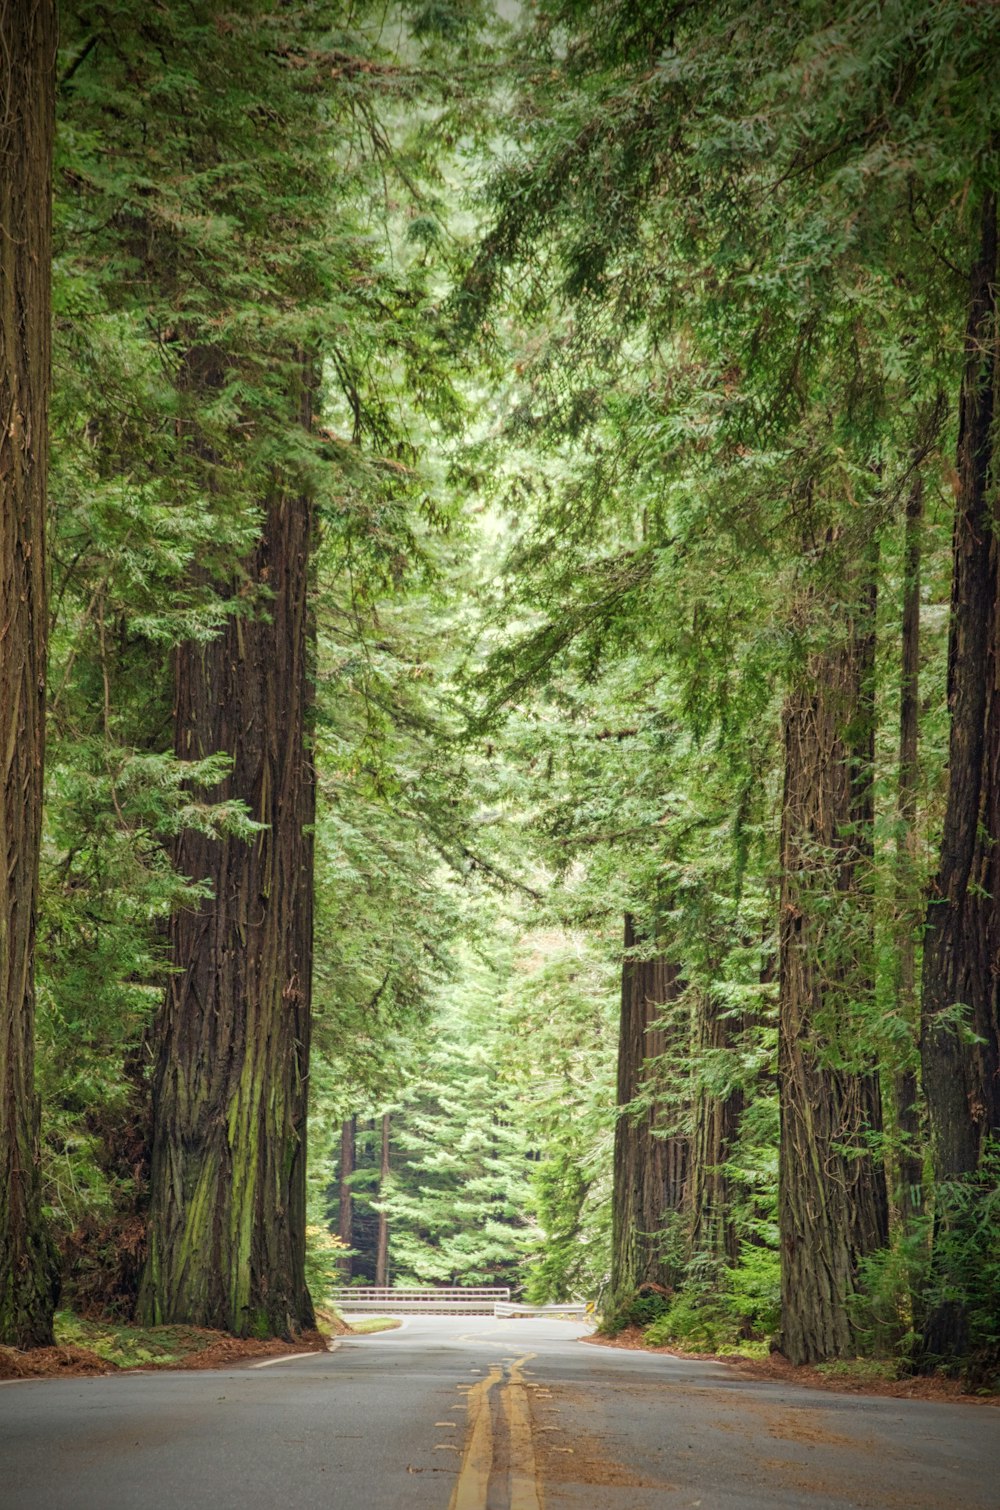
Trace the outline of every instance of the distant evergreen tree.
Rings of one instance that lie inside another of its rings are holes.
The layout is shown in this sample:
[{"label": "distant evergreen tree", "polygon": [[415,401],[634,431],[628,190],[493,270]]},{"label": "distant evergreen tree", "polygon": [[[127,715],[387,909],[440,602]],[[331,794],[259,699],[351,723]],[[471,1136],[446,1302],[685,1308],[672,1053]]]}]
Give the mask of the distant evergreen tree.
[{"label": "distant evergreen tree", "polygon": [[505,1078],[505,1043],[496,1019],[496,1003],[509,963],[478,960],[466,952],[459,979],[442,994],[439,1011],[420,1050],[421,1069],[392,1115],[392,1169],[387,1192],[380,1192],[379,1204],[386,1209],[391,1233],[389,1272],[395,1281],[458,1285],[519,1284],[522,1258],[533,1238],[528,1218],[530,1162],[522,1120]]}]

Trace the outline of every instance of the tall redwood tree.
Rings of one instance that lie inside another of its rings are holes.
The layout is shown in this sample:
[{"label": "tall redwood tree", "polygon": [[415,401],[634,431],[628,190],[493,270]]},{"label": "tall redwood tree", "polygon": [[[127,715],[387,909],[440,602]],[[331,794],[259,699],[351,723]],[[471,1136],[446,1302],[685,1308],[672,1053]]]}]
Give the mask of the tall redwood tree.
[{"label": "tall redwood tree", "polygon": [[[683,987],[675,964],[659,953],[639,959],[632,952],[641,941],[631,915],[625,917],[617,1087],[618,1116],[614,1148],[612,1260],[611,1285],[613,1295],[621,1299],[641,1284],[671,1285],[677,1278],[670,1250],[685,1203],[689,1158],[689,1137],[684,1130],[669,1130],[677,1109],[664,1110],[655,1095],[655,1069],[646,1063],[666,1055],[679,1036],[660,1022]],[[643,1093],[645,1103],[639,1111],[625,1110]],[[690,1046],[686,1040],[681,1049],[686,1054]]]},{"label": "tall redwood tree", "polygon": [[[860,1260],[884,1246],[888,1235],[888,1196],[884,1169],[870,1142],[882,1127],[880,1089],[875,1066],[860,1060],[855,1044],[859,1008],[871,995],[871,917],[865,874],[871,853],[872,812],[874,619],[873,576],[856,582],[856,603],[836,608],[828,643],[814,652],[790,689],[783,712],[784,776],[781,830],[779,1037],[780,1146],[779,1175],[783,1350],[795,1364],[852,1355],[857,1349],[849,1302],[858,1285]],[[803,604],[806,618],[822,607],[812,592]],[[824,549],[838,549],[832,535]]]},{"label": "tall redwood tree", "polygon": [[[971,269],[959,427],[947,700],[951,715],[948,791],[939,868],[931,888],[923,960],[921,1058],[937,1179],[942,1184],[977,1171],[986,1138],[1000,1134],[1000,677],[1000,547],[993,437],[997,380],[1000,375],[997,323],[997,196],[989,190],[983,194],[977,252]],[[965,1317],[957,1300],[941,1300],[927,1320],[924,1343],[927,1359],[961,1356],[965,1346]]]},{"label": "tall redwood tree", "polygon": [[4,43],[0,69],[0,571],[0,965],[0,1342],[25,1347],[50,1343],[58,1283],[53,1248],[42,1217],[39,1154],[39,1109],[34,1082],[34,955],[42,810],[47,615],[45,534],[50,368],[51,182],[54,121],[55,17],[53,0],[0,0],[0,32]]},{"label": "tall redwood tree", "polygon": [[246,580],[271,594],[264,610],[231,617],[224,632],[211,643],[186,642],[176,653],[175,750],[191,760],[226,750],[233,756],[233,772],[213,799],[241,798],[261,830],[249,837],[213,837],[188,829],[179,841],[177,863],[183,873],[210,885],[211,895],[197,910],[176,915],[171,930],[175,966],[157,1035],[149,1252],[141,1299],[142,1312],[153,1322],[184,1321],[244,1334],[292,1336],[314,1320],[304,1274],[306,1108],[311,996],[314,774],[306,737],[310,689],[309,565],[313,524],[310,500],[277,491],[270,501],[259,546],[245,566]]}]

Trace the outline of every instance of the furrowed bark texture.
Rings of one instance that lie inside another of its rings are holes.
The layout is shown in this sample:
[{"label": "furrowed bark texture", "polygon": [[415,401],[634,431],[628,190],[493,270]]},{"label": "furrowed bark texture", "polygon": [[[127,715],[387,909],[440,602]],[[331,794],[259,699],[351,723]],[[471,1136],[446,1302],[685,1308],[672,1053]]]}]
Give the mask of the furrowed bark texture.
[{"label": "furrowed bark texture", "polygon": [[[923,1069],[939,1179],[975,1170],[984,1134],[1000,1127],[1000,1065],[997,1032],[997,961],[1000,956],[1000,690],[996,509],[991,496],[991,442],[997,362],[996,320],[997,232],[995,198],[990,195],[984,208],[980,254],[972,273],[966,368],[961,397],[949,658],[949,703],[951,714],[948,793],[940,863],[928,908],[923,981]],[[986,1041],[978,1045],[964,1044],[954,1026],[940,1018],[959,1002],[971,1010],[970,1027]]]},{"label": "furrowed bark texture", "polygon": [[[739,1252],[737,1233],[731,1215],[733,1192],[724,1168],[737,1136],[745,1099],[741,1088],[736,1087],[726,1095],[716,1095],[700,1086],[695,1096],[690,1171],[691,1244],[693,1252],[736,1262]],[[696,1053],[728,1053],[735,1048],[738,1025],[707,995],[699,1003],[695,1031]]]},{"label": "furrowed bark texture", "polygon": [[0,750],[3,788],[0,806],[0,1231],[0,1343],[26,1348],[51,1343],[58,1278],[53,1247],[42,1219],[39,1154],[39,1107],[34,1084],[34,955],[43,787],[46,597],[45,545],[48,399],[50,371],[51,172],[54,106],[55,20],[53,0],[0,0],[0,353]]},{"label": "furrowed bark texture", "polygon": [[[388,1219],[385,1210],[380,1210],[378,1218],[375,1285],[384,1287],[388,1285],[388,1250],[389,1238]],[[390,1170],[390,1114],[384,1113],[381,1120],[381,1146],[379,1199],[384,1201]]]},{"label": "furrowed bark texture", "polygon": [[[951,716],[948,789],[940,862],[928,905],[923,964],[921,1059],[938,1182],[945,1182],[976,1171],[986,1137],[1000,1133],[1000,590],[998,523],[991,439],[998,377],[996,196],[988,193],[982,211],[979,252],[971,273],[965,368],[961,392],[949,655],[948,694]],[[956,1356],[964,1346],[965,1324],[960,1305],[946,1302],[928,1319],[924,1341],[929,1358]],[[953,1012],[962,1007],[976,1042],[961,1033]]]},{"label": "furrowed bark texture", "polygon": [[173,919],[172,940],[175,966],[159,1028],[155,1083],[149,1255],[140,1306],[151,1322],[186,1322],[225,1329],[240,1335],[292,1336],[314,1322],[304,1274],[306,1090],[310,1029],[314,776],[305,741],[310,682],[308,588],[312,511],[306,499],[277,497],[270,502],[261,541],[246,573],[272,593],[265,615],[231,618],[223,634],[207,645],[187,643],[176,653],[176,753],[188,760],[225,750],[234,756],[233,774],[212,796],[243,799],[265,829],[249,840],[232,837],[218,840],[188,830],[179,843],[177,864],[184,874],[211,883],[212,899]]},{"label": "furrowed bark texture", "polygon": [[[916,827],[919,766],[920,577],[923,486],[919,472],[907,501],[905,520],[904,563],[901,639],[899,771],[897,797],[899,832],[897,844],[897,910],[899,919],[896,988],[897,1011],[903,1021],[916,1035],[920,1012],[917,985],[916,953],[917,901]],[[922,1178],[923,1174],[920,1141],[919,1087],[915,1068],[905,1068],[894,1075],[893,1090],[899,1151],[896,1162],[896,1203],[904,1228],[912,1226],[923,1210]]]},{"label": "furrowed bark texture", "polygon": [[[344,1121],[341,1128],[341,1150],[338,1198],[338,1235],[349,1250],[353,1243],[353,1195],[351,1180],[355,1167],[356,1133],[356,1118],[352,1116]],[[352,1276],[353,1260],[348,1252],[340,1261],[342,1282],[348,1282]]]},{"label": "furrowed bark texture", "polygon": [[[655,1100],[638,1116],[622,1111],[646,1086],[645,1060],[665,1055],[675,1042],[670,1029],[651,1026],[682,990],[677,967],[661,955],[643,960],[626,957],[623,961],[617,1092],[618,1115],[614,1153],[612,1258],[611,1290],[615,1298],[624,1298],[642,1284],[672,1285],[677,1277],[667,1249],[671,1227],[680,1216],[685,1202],[689,1155],[688,1135],[670,1130],[677,1120],[676,1108],[662,1109]],[[625,951],[633,949],[639,943],[631,916],[625,916]]]},{"label": "furrowed bark texture", "polygon": [[782,880],[780,902],[779,1076],[781,1121],[779,1191],[782,1274],[782,1347],[794,1364],[852,1355],[856,1347],[849,1311],[860,1259],[885,1244],[889,1227],[884,1167],[866,1148],[866,1135],[882,1129],[878,1075],[834,1064],[852,1041],[851,1002],[868,993],[870,910],[863,895],[860,874],[870,847],[872,720],[869,703],[874,647],[872,617],[862,612],[841,646],[813,656],[807,672],[788,695],[783,718],[785,773],[781,831]]}]

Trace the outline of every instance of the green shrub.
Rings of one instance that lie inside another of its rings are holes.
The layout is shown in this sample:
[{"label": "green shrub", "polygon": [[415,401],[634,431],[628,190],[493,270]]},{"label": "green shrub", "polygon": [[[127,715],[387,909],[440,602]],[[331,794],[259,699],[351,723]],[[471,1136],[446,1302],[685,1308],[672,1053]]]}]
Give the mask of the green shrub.
[{"label": "green shrub", "polygon": [[734,1313],[739,1318],[742,1336],[747,1339],[769,1340],[779,1330],[781,1319],[781,1286],[780,1255],[775,1249],[746,1244],[742,1248],[739,1266],[726,1271],[726,1293],[730,1296]]},{"label": "green shrub", "polygon": [[[895,1359],[905,1370],[939,1368],[963,1374],[968,1387],[987,1390],[1000,1385],[1000,1148],[995,1141],[988,1146],[977,1172],[937,1186],[934,1209],[886,1248],[863,1261],[860,1271],[861,1286],[851,1308],[860,1352]],[[928,1318],[949,1308],[954,1313],[953,1335],[959,1340],[955,1353],[939,1357],[930,1353],[924,1331]]]},{"label": "green shrub", "polygon": [[731,1267],[698,1255],[691,1263],[683,1287],[644,1332],[646,1342],[653,1346],[674,1344],[693,1352],[761,1352],[780,1324],[780,1256],[772,1249],[744,1245],[739,1266]]},{"label": "green shrub", "polygon": [[602,1316],[599,1332],[603,1335],[613,1336],[630,1327],[645,1328],[662,1316],[669,1308],[672,1300],[666,1293],[646,1287],[641,1288]]},{"label": "green shrub", "polygon": [[[934,1243],[922,1297],[922,1311],[927,1318],[939,1307],[954,1307],[961,1315],[964,1340],[958,1356],[939,1360],[955,1372],[960,1367],[969,1388],[990,1389],[1000,1386],[1000,1142],[993,1140],[988,1146],[977,1172],[937,1188]],[[922,1364],[935,1362],[924,1349]]]},{"label": "green shrub", "polygon": [[729,1311],[726,1297],[720,1293],[691,1286],[677,1295],[667,1311],[647,1328],[644,1335],[647,1343],[656,1346],[674,1343],[690,1351],[716,1352],[722,1347],[733,1347],[738,1339],[738,1325]]},{"label": "green shrub", "polygon": [[341,1283],[341,1266],[343,1258],[349,1250],[344,1242],[327,1228],[318,1224],[309,1224],[306,1228],[305,1270],[308,1288],[315,1304],[323,1305],[330,1290]]},{"label": "green shrub", "polygon": [[919,1348],[918,1318],[914,1314],[914,1298],[926,1288],[930,1242],[931,1222],[929,1217],[911,1225],[909,1232],[895,1234],[890,1246],[863,1259],[859,1267],[859,1288],[849,1304],[859,1355],[883,1358],[896,1358],[906,1365],[913,1361]]}]

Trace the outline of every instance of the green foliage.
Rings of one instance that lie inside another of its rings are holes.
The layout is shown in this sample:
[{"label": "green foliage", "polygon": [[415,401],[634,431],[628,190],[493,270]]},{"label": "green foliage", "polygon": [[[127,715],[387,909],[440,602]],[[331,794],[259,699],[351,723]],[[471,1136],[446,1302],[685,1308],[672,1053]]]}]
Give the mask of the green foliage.
[{"label": "green foliage", "polygon": [[[316,1036],[330,1061],[313,1076],[316,1089],[373,1062],[398,1025],[417,1014],[449,933],[448,908],[432,887],[420,815],[394,823],[392,800],[435,744],[434,719],[408,691],[413,663],[376,652],[377,675],[358,675],[385,634],[378,611],[434,577],[432,541],[454,509],[416,460],[430,425],[442,436],[455,426],[460,410],[432,302],[442,262],[432,163],[414,128],[440,89],[417,69],[418,48],[401,64],[392,22],[381,10],[241,0],[222,17],[207,3],[159,9],[122,0],[77,6],[62,17],[55,194],[52,594],[47,815],[40,939],[39,1047],[48,1195],[79,1266],[116,1271],[143,1200],[148,1137],[147,1032],[167,977],[167,920],[199,894],[171,865],[171,839],[185,827],[251,840],[256,828],[240,805],[210,801],[229,757],[194,764],[173,752],[171,649],[184,640],[209,640],[230,617],[267,614],[268,591],[249,592],[243,563],[257,542],[263,503],[276,486],[315,497],[320,524],[315,601],[321,636],[315,746],[337,800],[319,812],[319,911],[329,949],[320,961],[317,1002],[327,1025]],[[408,245],[405,228],[423,217],[424,232]],[[420,724],[422,749],[401,732]]]},{"label": "green foliage", "polygon": [[741,1250],[739,1265],[728,1271],[725,1276],[725,1289],[739,1323],[741,1336],[766,1341],[776,1333],[780,1323],[780,1265],[778,1253],[772,1248],[746,1244]]},{"label": "green foliage", "polygon": [[747,1344],[766,1345],[780,1326],[780,1270],[778,1256],[773,1250],[745,1245],[738,1266],[707,1272],[705,1265],[696,1265],[681,1289],[658,1318],[645,1328],[644,1340],[651,1345],[675,1344],[685,1350],[723,1354],[743,1351]]},{"label": "green foliage", "polygon": [[610,1265],[610,1181],[617,1018],[615,961],[603,940],[557,927],[532,929],[521,937],[500,1009],[504,1074],[523,1126],[524,1145],[534,1159],[527,1204],[536,1224],[536,1239],[524,1270],[527,1298],[536,1303],[595,1298],[605,1283]]},{"label": "green foliage", "polygon": [[503,979],[504,959],[482,960],[464,951],[461,978],[445,989],[420,1050],[421,1072],[404,1092],[393,1120],[393,1142],[398,1151],[388,1192],[379,1196],[388,1214],[392,1238],[391,1265],[394,1278],[412,1282],[480,1285],[517,1283],[519,1263],[532,1237],[527,1218],[528,1169],[523,1132],[516,1103],[512,1104],[504,1087],[502,1041],[493,1020],[498,985]]},{"label": "green foliage", "polygon": [[172,1326],[144,1328],[128,1325],[114,1325],[82,1317],[64,1309],[55,1314],[55,1329],[57,1345],[85,1348],[120,1369],[161,1367],[178,1364],[204,1350],[214,1339],[210,1333],[192,1327]]},{"label": "green foliage", "polygon": [[340,1283],[340,1265],[346,1249],[338,1237],[322,1225],[311,1223],[306,1227],[306,1282],[315,1307],[326,1305],[326,1297],[331,1289]]},{"label": "green foliage", "polygon": [[[980,199],[995,179],[1000,96],[988,73],[998,19],[953,1],[883,7],[767,5],[747,0],[673,8],[552,2],[533,8],[522,30],[523,96],[510,147],[482,189],[489,224],[453,305],[458,323],[499,347],[501,332],[515,347],[501,388],[502,425],[479,446],[478,462],[508,523],[508,548],[484,595],[491,653],[475,687],[477,728],[503,732],[508,753],[525,773],[538,849],[563,885],[558,901],[590,924],[617,908],[646,921],[704,999],[732,1007],[730,1042],[671,1055],[662,1072],[704,1096],[734,1088],[743,1099],[742,1128],[725,1162],[739,1235],[775,1246],[777,1109],[772,998],[782,751],[776,734],[782,699],[824,652],[841,644],[857,601],[851,563],[878,559],[876,824],[858,837],[873,850],[858,883],[860,907],[846,905],[828,854],[805,852],[823,990],[807,1051],[836,1072],[879,1063],[888,1088],[917,1058],[912,1005],[899,997],[898,941],[912,930],[940,819],[950,512],[934,502],[926,521],[921,810],[902,880],[897,821],[888,816],[896,781],[901,504],[921,467],[930,499],[947,476],[956,437],[940,395],[957,392],[963,358],[965,274],[975,247]],[[730,1297],[728,1276],[689,1273],[675,1327],[719,1341],[756,1300]]]},{"label": "green foliage", "polygon": [[603,1335],[614,1336],[623,1330],[633,1327],[648,1328],[659,1322],[671,1309],[670,1297],[653,1290],[640,1288],[633,1296],[629,1297],[610,1311],[602,1315],[599,1330]]},{"label": "green foliage", "polygon": [[399,1328],[402,1324],[400,1317],[354,1316],[349,1324],[351,1332],[360,1335],[366,1335]]},{"label": "green foliage", "polygon": [[745,1244],[741,1250],[739,1265],[730,1266],[703,1259],[692,1260],[676,1293],[663,1293],[647,1285],[601,1317],[600,1332],[612,1336],[629,1327],[641,1328],[645,1344],[652,1346],[672,1345],[687,1351],[719,1354],[736,1353],[755,1355],[767,1345],[780,1326],[780,1270],[778,1253],[771,1249]]},{"label": "green foliage", "polygon": [[[961,1372],[970,1388],[987,1389],[1000,1387],[1000,1146],[994,1138],[987,1146],[980,1170],[962,1179],[938,1184],[933,1211],[898,1234],[890,1248],[866,1261],[862,1273],[864,1289],[857,1303],[857,1327],[864,1347],[878,1356],[894,1357],[903,1370],[939,1367],[950,1373]],[[922,1335],[923,1318],[940,1308],[962,1314],[959,1349],[945,1356],[928,1356]]]},{"label": "green foliage", "polygon": [[928,1283],[921,1300],[927,1311],[939,1304],[962,1306],[967,1334],[961,1357],[938,1360],[950,1369],[960,1362],[968,1381],[975,1387],[1000,1386],[1000,1148],[994,1139],[975,1175],[939,1186],[936,1196],[936,1229]]},{"label": "green foliage", "polygon": [[564,1300],[578,1293],[586,1293],[586,1286],[581,1284],[581,1268],[586,1252],[582,1236],[584,1206],[589,1192],[589,1185],[581,1169],[576,1147],[558,1150],[546,1149],[542,1166],[534,1177],[532,1194],[538,1222],[544,1234],[540,1256],[534,1259],[528,1271],[525,1294],[528,1301],[538,1304]]}]

